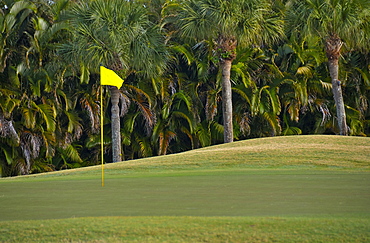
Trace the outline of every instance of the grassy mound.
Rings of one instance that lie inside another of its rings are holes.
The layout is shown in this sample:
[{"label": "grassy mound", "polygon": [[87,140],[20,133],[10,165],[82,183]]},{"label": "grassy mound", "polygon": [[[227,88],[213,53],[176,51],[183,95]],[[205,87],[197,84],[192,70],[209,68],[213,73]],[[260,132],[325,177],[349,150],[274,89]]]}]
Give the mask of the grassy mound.
[{"label": "grassy mound", "polygon": [[[107,176],[118,174],[127,174],[145,172],[165,172],[216,169],[246,168],[251,169],[343,169],[370,171],[370,157],[368,152],[370,149],[370,138],[364,137],[333,136],[325,135],[307,135],[305,136],[290,136],[262,138],[247,140],[226,144],[217,145],[176,154],[172,154],[122,162],[105,164],[105,167]],[[61,176],[73,175],[71,177],[95,177],[100,175],[101,165],[82,168],[20,177],[23,179],[29,177],[57,179]],[[10,180],[17,180],[20,178],[7,178]]]},{"label": "grassy mound", "polygon": [[320,136],[314,135],[310,136],[271,137],[247,140],[224,144],[188,151],[183,153],[132,161],[128,162],[111,164],[106,168],[117,169],[153,169],[157,168],[162,169],[182,169],[205,168],[280,168],[304,168],[317,167],[324,168],[328,167],[335,168],[362,169],[370,169],[370,160],[368,152],[370,148],[370,139],[361,137],[329,136]]},{"label": "grassy mound", "polygon": [[123,241],[178,242],[210,241],[215,242],[236,241],[261,242],[272,241],[280,242],[305,241],[328,242],[365,242],[370,240],[370,173],[370,138],[332,136],[293,136],[256,139],[214,146],[176,154],[105,165],[106,187],[100,185],[100,166],[35,175],[0,179],[0,241],[11,242],[30,241],[82,241],[105,242]]}]

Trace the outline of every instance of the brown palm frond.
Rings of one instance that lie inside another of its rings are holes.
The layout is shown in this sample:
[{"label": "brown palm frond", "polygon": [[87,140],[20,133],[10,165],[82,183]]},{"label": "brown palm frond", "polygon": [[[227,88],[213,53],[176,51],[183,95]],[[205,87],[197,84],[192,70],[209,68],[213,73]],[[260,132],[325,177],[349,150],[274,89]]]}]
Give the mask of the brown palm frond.
[{"label": "brown palm frond", "polygon": [[80,100],[81,107],[86,111],[91,125],[90,127],[93,133],[99,131],[100,125],[100,117],[99,119],[100,111],[100,106],[91,99],[92,98],[87,96],[89,95],[84,95]]},{"label": "brown palm frond", "polygon": [[136,104],[144,118],[145,122],[145,127],[147,135],[148,134],[150,134],[156,122],[156,117],[151,107],[151,100],[149,95],[142,90],[136,87],[129,85],[126,87],[129,88],[132,92],[131,97],[132,101]]},{"label": "brown palm frond", "polygon": [[15,129],[12,121],[9,121],[6,119],[1,115],[0,116],[0,136],[3,137],[7,137],[11,139],[11,141],[18,145],[20,143],[20,139]]},{"label": "brown palm frond", "polygon": [[171,131],[167,130],[160,133],[159,138],[159,146],[160,144],[159,152],[160,154],[158,155],[166,155],[167,153],[170,142],[176,137],[176,133],[175,133]]},{"label": "brown palm frond", "polygon": [[41,147],[43,144],[43,142],[40,136],[29,131],[23,131],[20,137],[21,142],[20,143],[21,148],[26,165],[27,173],[26,171],[27,175],[31,169],[33,159],[37,158],[39,155]]},{"label": "brown palm frond", "polygon": [[326,40],[325,44],[325,48],[326,54],[329,60],[335,59],[339,58],[341,50],[343,43],[339,36],[336,34],[331,34]]},{"label": "brown palm frond", "polygon": [[122,117],[127,113],[130,106],[131,102],[128,96],[122,92],[120,92],[120,98],[119,96],[120,104],[120,117]]}]

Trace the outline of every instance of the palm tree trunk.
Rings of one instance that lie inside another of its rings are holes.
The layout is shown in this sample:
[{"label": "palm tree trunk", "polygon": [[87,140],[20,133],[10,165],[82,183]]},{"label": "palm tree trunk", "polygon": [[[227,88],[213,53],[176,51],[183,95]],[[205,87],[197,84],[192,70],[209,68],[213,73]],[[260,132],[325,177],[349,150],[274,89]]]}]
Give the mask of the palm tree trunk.
[{"label": "palm tree trunk", "polygon": [[232,109],[232,94],[230,78],[230,74],[231,70],[232,60],[226,59],[225,59],[221,62],[222,76],[222,104],[223,114],[224,136],[224,143],[234,142],[233,141],[233,130]]},{"label": "palm tree trunk", "polygon": [[117,162],[122,161],[121,145],[120,126],[119,105],[118,107],[119,99],[119,90],[116,88],[118,87],[110,86],[111,98],[112,107],[111,110],[111,120],[112,140],[112,151],[113,155],[112,158],[113,162]]},{"label": "palm tree trunk", "polygon": [[338,74],[339,66],[338,62],[340,55],[340,49],[342,45],[342,41],[336,36],[331,36],[326,42],[326,52],[328,59],[328,66],[332,82],[332,90],[336,107],[337,119],[340,135],[348,135],[348,131],[346,121],[346,116],[344,102],[342,92],[341,83],[338,78]]},{"label": "palm tree trunk", "polygon": [[343,98],[342,92],[341,83],[338,78],[338,60],[329,60],[329,70],[331,75],[332,83],[332,90],[335,102],[337,115],[337,119],[340,135],[348,135],[347,129],[346,118],[345,108]]}]

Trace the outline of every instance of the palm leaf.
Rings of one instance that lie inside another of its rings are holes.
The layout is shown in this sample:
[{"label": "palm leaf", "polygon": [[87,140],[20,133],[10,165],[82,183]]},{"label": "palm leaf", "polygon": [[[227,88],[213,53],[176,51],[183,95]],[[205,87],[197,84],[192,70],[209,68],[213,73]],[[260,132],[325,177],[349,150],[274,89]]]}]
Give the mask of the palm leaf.
[{"label": "palm leaf", "polygon": [[354,67],[354,69],[358,71],[361,75],[364,81],[364,84],[368,87],[370,87],[370,72],[364,69],[364,70],[361,69],[357,67]]},{"label": "palm leaf", "polygon": [[214,121],[211,121],[210,126],[211,136],[213,144],[214,142],[215,141],[220,141],[223,137],[224,130],[224,126]]},{"label": "palm leaf", "polygon": [[188,65],[190,66],[195,60],[194,55],[189,51],[187,49],[185,45],[173,45],[175,46],[171,46],[171,49],[176,52],[182,54],[182,55],[187,62]]},{"label": "palm leaf", "polygon": [[140,148],[140,153],[142,157],[147,157],[152,156],[152,150],[151,146],[150,139],[146,138],[140,138],[137,136],[135,136],[135,141],[139,144]]},{"label": "palm leaf", "polygon": [[191,98],[186,94],[182,91],[180,91],[176,93],[172,96],[172,100],[173,99],[177,98],[185,102],[186,105],[188,110],[191,111],[192,107],[192,105]]},{"label": "palm leaf", "polygon": [[36,117],[34,113],[34,110],[30,108],[26,107],[22,107],[21,109],[22,113],[22,116],[25,127],[30,128],[28,129],[33,129],[35,127],[36,123]]},{"label": "palm leaf", "polygon": [[270,100],[270,103],[272,107],[272,112],[277,115],[279,115],[281,110],[281,105],[278,94],[277,95],[278,90],[277,88],[274,88],[270,89],[264,89],[265,92],[268,96]]},{"label": "palm leaf", "polygon": [[300,128],[296,127],[287,127],[286,130],[285,128],[283,132],[282,130],[282,133],[284,136],[289,135],[300,135],[302,134],[302,130]]},{"label": "palm leaf", "polygon": [[204,121],[203,122],[198,124],[196,128],[196,134],[202,147],[206,147],[211,145],[211,133],[209,127],[209,123]]},{"label": "palm leaf", "polygon": [[9,152],[12,150],[9,150],[3,147],[1,147],[2,150],[4,154],[5,158],[6,161],[8,165],[12,165],[12,164],[14,160],[13,159],[13,155]]},{"label": "palm leaf", "polygon": [[242,89],[244,88],[239,86],[235,86],[233,87],[232,88],[233,92],[237,93],[238,94],[250,105],[251,105],[251,100],[249,96],[251,94],[247,94],[245,89]]},{"label": "palm leaf", "polygon": [[239,63],[235,65],[232,65],[231,71],[235,73],[237,77],[240,77],[243,83],[246,88],[250,87],[254,83],[249,73],[244,71],[243,69],[245,64]]},{"label": "palm leaf", "polygon": [[[14,109],[20,105],[21,101],[20,99],[9,97],[11,96],[7,96],[7,97],[2,99],[0,102],[0,107],[5,118],[10,118],[12,113],[13,113]],[[1,90],[0,92],[1,94]]]},{"label": "palm leaf", "polygon": [[68,119],[68,123],[67,130],[69,133],[73,133],[73,131],[77,131],[82,129],[82,126],[79,121],[81,120],[75,112],[70,112],[66,110],[64,110],[64,113]]},{"label": "palm leaf", "polygon": [[124,130],[128,132],[128,133],[132,133],[134,130],[135,125],[136,121],[136,119],[140,113],[141,112],[135,112],[137,113],[132,113],[128,114],[125,116],[123,126],[124,124]]},{"label": "palm leaf", "polygon": [[176,137],[176,133],[172,131],[168,130],[164,130],[166,131],[162,131],[159,135],[159,155],[166,155],[168,150],[169,145],[173,138],[174,139]]},{"label": "palm leaf", "polygon": [[330,91],[332,88],[332,84],[330,83],[325,82],[321,80],[320,79],[320,83],[322,87],[326,90]]},{"label": "palm leaf", "polygon": [[46,104],[42,104],[38,105],[36,103],[32,102],[33,107],[41,114],[45,123],[46,123],[47,131],[55,131],[56,125],[55,117],[55,113],[53,109],[50,105]]},{"label": "palm leaf", "polygon": [[277,115],[270,112],[265,112],[264,114],[263,112],[263,117],[269,124],[272,130],[272,131],[271,135],[274,136],[279,135],[281,131],[280,121],[279,120],[278,116],[275,116]]},{"label": "palm leaf", "polygon": [[135,100],[134,98],[135,103],[138,107],[141,112],[140,114],[143,115],[143,116],[145,120],[145,128],[148,135],[153,128],[153,127],[156,122],[156,118],[155,115],[150,107],[149,103],[145,100],[142,100],[141,96],[136,96]]},{"label": "palm leaf", "polygon": [[18,1],[13,4],[13,5],[10,10],[9,14],[6,15],[6,23],[8,30],[9,31],[13,29],[15,24],[17,23],[21,24],[31,12],[36,12],[37,8],[33,3],[24,1]]},{"label": "palm leaf", "polygon": [[71,161],[73,162],[82,163],[83,161],[80,156],[78,151],[71,143],[70,146],[69,144],[65,150],[64,149],[66,157],[67,158]]},{"label": "palm leaf", "polygon": [[298,67],[297,72],[296,70],[296,74],[301,75],[308,77],[312,76],[312,67],[309,65],[304,66]]},{"label": "palm leaf", "polygon": [[174,118],[182,118],[186,120],[189,126],[190,132],[193,133],[193,122],[191,118],[191,117],[183,112],[179,111],[173,111],[172,114]]}]

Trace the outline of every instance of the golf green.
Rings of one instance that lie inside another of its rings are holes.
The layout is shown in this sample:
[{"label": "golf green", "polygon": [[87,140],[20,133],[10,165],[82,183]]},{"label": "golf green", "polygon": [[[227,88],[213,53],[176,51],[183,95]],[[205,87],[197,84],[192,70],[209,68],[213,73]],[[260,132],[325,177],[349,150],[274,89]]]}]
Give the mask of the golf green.
[{"label": "golf green", "polygon": [[50,180],[46,178],[37,180],[6,180],[0,183],[0,221],[73,218],[78,217],[121,216],[260,216],[272,217],[276,216],[291,217],[370,217],[370,173],[363,171],[327,170],[286,170],[220,169],[215,170],[172,172],[144,172],[131,175],[123,174],[106,174],[105,186],[101,188],[100,177],[72,179],[68,177]]}]

